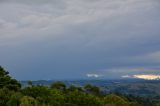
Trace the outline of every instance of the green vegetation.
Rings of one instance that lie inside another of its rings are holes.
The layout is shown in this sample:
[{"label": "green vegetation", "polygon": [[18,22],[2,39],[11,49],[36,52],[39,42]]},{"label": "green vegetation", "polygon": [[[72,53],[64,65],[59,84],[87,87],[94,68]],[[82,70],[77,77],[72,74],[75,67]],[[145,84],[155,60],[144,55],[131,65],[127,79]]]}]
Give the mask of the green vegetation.
[{"label": "green vegetation", "polygon": [[20,84],[17,80],[13,79],[9,76],[9,72],[5,71],[0,65],[0,88],[5,88],[3,87],[10,89],[8,90],[12,90],[16,91],[20,89],[21,85]]},{"label": "green vegetation", "polygon": [[130,95],[114,94],[109,94],[105,95],[101,93],[100,88],[96,86],[88,84],[86,86],[82,87],[77,87],[73,85],[72,85],[68,87],[62,82],[55,82],[48,87],[49,86],[34,85],[33,86],[32,81],[28,81],[28,83],[27,87],[23,88],[22,89],[20,84],[17,80],[13,79],[10,77],[8,72],[6,71],[1,67],[0,68],[0,106],[160,106],[160,101],[155,101],[153,102],[142,98],[136,97]]}]

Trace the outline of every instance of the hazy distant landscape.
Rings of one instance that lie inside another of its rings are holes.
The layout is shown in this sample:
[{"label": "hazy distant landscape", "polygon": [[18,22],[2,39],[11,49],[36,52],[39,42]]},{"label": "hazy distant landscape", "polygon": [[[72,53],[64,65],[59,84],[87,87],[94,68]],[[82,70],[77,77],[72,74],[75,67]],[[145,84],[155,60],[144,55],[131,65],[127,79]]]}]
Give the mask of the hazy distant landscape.
[{"label": "hazy distant landscape", "polygon": [[[111,80],[107,79],[109,80],[61,80],[67,85],[65,86],[69,86],[73,85],[78,87],[82,87],[88,84],[91,84],[100,87],[101,90],[104,94],[115,93],[129,94],[137,96],[148,97],[160,95],[160,80],[148,80],[132,79],[123,79]],[[39,85],[50,86],[53,82],[57,82],[53,80],[47,81],[48,80],[43,80],[41,81],[33,81],[33,84],[35,85]],[[29,81],[21,81],[22,87],[25,86],[23,87],[27,86],[28,82]]]}]

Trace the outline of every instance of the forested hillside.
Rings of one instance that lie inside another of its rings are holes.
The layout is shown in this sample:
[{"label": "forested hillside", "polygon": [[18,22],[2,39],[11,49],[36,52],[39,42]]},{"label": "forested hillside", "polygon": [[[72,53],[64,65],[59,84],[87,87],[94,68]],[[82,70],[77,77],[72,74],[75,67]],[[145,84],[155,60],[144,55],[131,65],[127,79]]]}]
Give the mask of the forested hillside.
[{"label": "forested hillside", "polygon": [[67,86],[62,82],[58,81],[53,83],[49,86],[35,85],[32,84],[32,81],[28,81],[28,85],[26,87],[22,88],[21,89],[21,84],[16,80],[12,78],[9,74],[4,68],[0,67],[0,106],[160,106],[160,101],[156,101],[142,98],[137,96],[118,94],[120,93],[114,93],[106,94],[102,93],[100,88],[94,85],[88,84],[82,87],[72,86],[74,85]]}]

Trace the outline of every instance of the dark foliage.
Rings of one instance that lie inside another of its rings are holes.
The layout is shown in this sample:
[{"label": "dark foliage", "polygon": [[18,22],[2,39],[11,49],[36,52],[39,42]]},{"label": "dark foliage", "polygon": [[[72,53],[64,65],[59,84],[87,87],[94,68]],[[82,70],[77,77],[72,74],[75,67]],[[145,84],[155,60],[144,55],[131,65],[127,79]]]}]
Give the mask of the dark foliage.
[{"label": "dark foliage", "polygon": [[20,89],[20,85],[18,81],[10,77],[8,72],[6,71],[1,67],[0,68],[0,106],[160,106],[160,96],[156,96],[151,98],[144,98],[137,96],[129,95],[125,95],[120,93],[102,94],[100,91],[102,90],[98,87],[90,84],[88,84],[83,87],[77,87],[72,85],[70,86],[66,86],[65,83],[61,82],[56,82],[52,83],[50,87],[46,86],[34,85],[33,86],[32,81],[28,81],[28,86],[22,89]]}]

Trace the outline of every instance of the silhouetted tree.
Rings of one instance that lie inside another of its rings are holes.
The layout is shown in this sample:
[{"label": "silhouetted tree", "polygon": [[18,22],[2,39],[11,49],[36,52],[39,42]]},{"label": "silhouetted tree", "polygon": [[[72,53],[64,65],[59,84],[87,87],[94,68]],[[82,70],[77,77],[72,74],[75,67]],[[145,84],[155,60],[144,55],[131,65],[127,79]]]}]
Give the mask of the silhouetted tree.
[{"label": "silhouetted tree", "polygon": [[20,89],[21,85],[17,80],[13,79],[9,76],[9,72],[4,69],[4,68],[0,66],[0,88],[6,87],[7,88],[10,90],[15,90],[16,91]]}]

